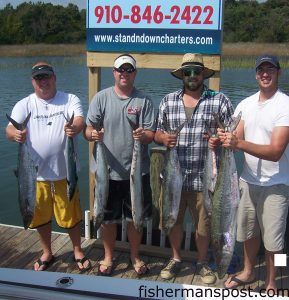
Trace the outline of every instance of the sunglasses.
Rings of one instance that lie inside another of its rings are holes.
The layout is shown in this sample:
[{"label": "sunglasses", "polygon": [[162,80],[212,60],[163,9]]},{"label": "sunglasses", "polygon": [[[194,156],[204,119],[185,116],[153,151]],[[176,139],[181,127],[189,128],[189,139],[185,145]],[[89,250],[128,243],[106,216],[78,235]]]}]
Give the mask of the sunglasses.
[{"label": "sunglasses", "polygon": [[200,75],[202,73],[203,69],[202,67],[197,67],[193,68],[187,68],[183,69],[183,72],[184,76],[193,76]]},{"label": "sunglasses", "polygon": [[36,81],[37,80],[49,79],[53,76],[49,74],[39,74],[41,75],[37,75],[33,77]]},{"label": "sunglasses", "polygon": [[119,73],[125,73],[123,72],[131,73],[135,72],[136,69],[134,68],[115,68],[113,69]]}]

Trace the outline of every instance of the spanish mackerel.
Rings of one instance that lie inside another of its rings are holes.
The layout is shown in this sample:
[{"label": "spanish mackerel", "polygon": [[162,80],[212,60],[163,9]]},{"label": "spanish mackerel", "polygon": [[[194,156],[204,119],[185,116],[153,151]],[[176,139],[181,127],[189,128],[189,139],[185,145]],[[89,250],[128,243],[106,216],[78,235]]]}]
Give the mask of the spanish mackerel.
[{"label": "spanish mackerel", "polygon": [[[211,230],[211,243],[217,267],[217,272],[220,279],[224,277],[230,264],[234,251],[236,236],[236,220],[238,207],[240,198],[238,182],[238,175],[233,151],[222,147],[220,157],[220,165],[212,201]],[[223,128],[227,132],[232,132],[236,129],[241,117],[241,113],[227,126],[221,123],[217,115],[215,113],[214,117],[217,122],[219,127]]]},{"label": "spanish mackerel", "polygon": [[[90,162],[90,172],[95,174],[94,204],[93,221],[94,231],[96,232],[99,228],[103,221],[105,210],[107,203],[108,196],[109,190],[109,170],[107,161],[103,142],[95,142],[94,145],[93,151]],[[89,119],[92,126],[96,131],[100,131],[103,126],[103,117],[94,122]]]},{"label": "spanish mackerel", "polygon": [[[78,178],[78,159],[75,144],[75,139],[72,137],[67,137],[66,141],[65,152],[65,157],[67,173],[67,196],[70,201],[72,200],[74,195],[77,188]],[[72,125],[74,120],[74,111],[70,119],[66,117],[65,117],[64,113],[63,115],[69,125]]]},{"label": "spanish mackerel", "polygon": [[[23,143],[19,143],[18,158],[18,162],[17,169],[15,172],[18,182],[18,200],[23,221],[24,227],[26,229],[28,228],[33,218],[34,214],[36,194],[36,190],[37,174],[38,169],[33,160],[30,149],[26,141]],[[29,120],[31,116],[31,111],[22,124],[19,123],[6,114],[7,118],[13,125],[16,129],[21,131],[25,129]]]},{"label": "spanish mackerel", "polygon": [[[143,227],[144,211],[143,186],[142,188],[142,145],[140,141],[135,139],[133,149],[132,160],[130,174],[130,187],[131,205],[132,215],[134,226],[140,233]],[[132,122],[128,117],[128,120],[133,130],[136,130],[139,126],[139,114],[137,114],[136,119],[136,123]]]},{"label": "spanish mackerel", "polygon": [[[203,182],[203,199],[205,208],[209,216],[211,216],[212,212],[212,197],[215,189],[217,178],[217,166],[216,155],[215,150],[208,147],[207,154],[205,161],[204,169]],[[207,123],[206,125],[206,131],[209,137],[214,137],[217,136],[213,134],[208,125]]]},{"label": "spanish mackerel", "polygon": [[[162,194],[160,208],[161,206],[160,228],[168,234],[176,222],[179,210],[179,206],[181,198],[182,189],[183,183],[183,179],[182,172],[176,147],[171,148],[167,147],[165,155],[164,164],[164,168],[162,172],[162,180],[161,184],[162,190]],[[182,123],[175,131],[170,128],[165,112],[163,118],[163,124],[166,132],[170,134],[179,134],[186,122]]]}]

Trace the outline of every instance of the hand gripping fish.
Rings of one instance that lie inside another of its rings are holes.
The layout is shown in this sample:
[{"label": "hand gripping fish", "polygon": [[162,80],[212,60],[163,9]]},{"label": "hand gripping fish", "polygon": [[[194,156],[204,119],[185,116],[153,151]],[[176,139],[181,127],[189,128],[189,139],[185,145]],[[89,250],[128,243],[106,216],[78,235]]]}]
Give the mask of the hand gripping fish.
[{"label": "hand gripping fish", "polygon": [[[164,230],[168,234],[176,222],[179,210],[179,204],[180,204],[183,180],[182,172],[176,148],[171,148],[167,147],[165,155],[164,166],[162,173],[162,180],[161,182],[162,194],[160,206],[161,208],[160,225],[160,229]],[[166,132],[172,134],[177,134],[181,131],[184,126],[186,122],[182,123],[176,130],[172,130],[169,125],[166,114],[164,112],[163,119],[163,124]]]},{"label": "hand gripping fish", "polygon": [[[234,251],[236,236],[236,219],[238,206],[240,198],[239,191],[237,170],[233,151],[222,147],[220,158],[220,166],[218,172],[217,181],[213,195],[212,204],[211,227],[211,243],[217,267],[217,272],[220,279],[224,277],[230,264]],[[214,117],[220,128],[224,128],[228,132],[233,132],[236,128],[241,118],[241,114],[238,115],[228,127],[221,123],[216,113]]]},{"label": "hand gripping fish", "polygon": [[[78,178],[78,159],[75,145],[75,141],[73,137],[67,137],[66,141],[65,152],[65,157],[67,173],[67,196],[70,201],[72,200],[75,192],[77,188]],[[70,119],[69,119],[63,114],[64,117],[69,125],[72,125],[74,120],[74,111],[73,113]]]},{"label": "hand gripping fish", "polygon": [[[130,184],[131,204],[132,216],[134,225],[137,230],[141,232],[143,228],[144,208],[143,189],[142,184],[142,145],[140,140],[134,140],[132,159],[130,174]],[[133,130],[139,129],[139,114],[137,114],[136,119],[136,123],[132,122],[127,116],[127,118]]]},{"label": "hand gripping fish", "polygon": [[[35,164],[32,158],[30,149],[26,141],[23,143],[19,143],[18,158],[18,162],[17,169],[15,172],[18,182],[18,200],[23,221],[24,227],[26,229],[28,228],[33,218],[34,214],[36,194],[36,190],[37,174],[38,168]],[[16,129],[21,131],[25,129],[29,120],[31,116],[31,111],[22,124],[19,123],[6,114],[7,118],[13,125]]]},{"label": "hand gripping fish", "polygon": [[[109,188],[109,170],[106,157],[105,150],[103,142],[95,142],[94,145],[93,151],[90,162],[90,172],[95,174],[94,204],[93,220],[94,232],[96,233],[102,223],[104,217],[105,209],[107,203]],[[100,131],[103,126],[103,117],[99,117],[95,123],[89,119],[89,121],[95,130]]]}]

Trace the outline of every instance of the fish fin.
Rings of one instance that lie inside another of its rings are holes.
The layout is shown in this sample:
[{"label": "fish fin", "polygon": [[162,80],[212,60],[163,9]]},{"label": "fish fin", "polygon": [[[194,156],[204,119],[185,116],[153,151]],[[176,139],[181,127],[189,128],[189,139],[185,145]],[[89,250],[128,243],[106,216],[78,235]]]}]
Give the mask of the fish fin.
[{"label": "fish fin", "polygon": [[21,131],[25,129],[29,120],[31,116],[31,112],[30,112],[25,119],[23,123],[19,123],[12,118],[7,114],[6,115],[7,118],[12,124],[16,129]]},{"label": "fish fin", "polygon": [[127,119],[132,129],[135,130],[138,128],[137,124],[135,123],[127,117]]},{"label": "fish fin", "polygon": [[166,132],[170,132],[172,131],[169,125],[169,124],[166,112],[163,112],[163,125],[165,129]]},{"label": "fish fin", "polygon": [[242,114],[240,111],[239,114],[235,117],[233,117],[233,120],[230,124],[229,128],[230,132],[233,132],[237,127],[241,119]]},{"label": "fish fin", "polygon": [[205,120],[204,119],[205,126],[205,130],[209,137],[217,137],[217,134],[214,134],[210,128],[209,123]]},{"label": "fish fin", "polygon": [[73,113],[70,119],[67,117],[65,115],[62,111],[62,113],[64,117],[68,124],[68,125],[72,125],[74,120],[74,110]]},{"label": "fish fin", "polygon": [[26,128],[28,123],[31,116],[31,112],[30,111],[26,118],[22,124],[22,128],[24,128],[22,130]]},{"label": "fish fin", "polygon": [[205,126],[205,130],[209,137],[212,137],[213,135],[213,134],[210,128],[209,127],[209,126],[207,122],[207,121],[204,120]]},{"label": "fish fin", "polygon": [[218,114],[213,112],[212,114],[214,119],[217,124],[219,128],[224,129],[226,128],[225,124],[221,121],[219,116]]},{"label": "fish fin", "polygon": [[126,117],[132,129],[135,130],[138,128],[139,128],[140,124],[140,116],[138,112],[136,115],[136,120],[134,123],[127,115]]},{"label": "fish fin", "polygon": [[213,197],[213,193],[209,190],[208,189],[208,193],[210,201],[206,206],[207,213],[210,217],[212,214],[212,209],[213,205],[212,201]]},{"label": "fish fin", "polygon": [[185,121],[174,130],[172,130],[170,126],[168,120],[167,115],[164,111],[163,113],[163,125],[165,129],[165,131],[171,134],[171,133],[174,134],[179,134],[182,129],[186,123],[188,121]]},{"label": "fish fin", "polygon": [[182,130],[184,126],[187,121],[184,121],[181,125],[180,124],[174,132],[175,134],[179,134],[181,130]]},{"label": "fish fin", "polygon": [[96,122],[95,122],[88,118],[89,121],[91,125],[96,131],[100,131],[103,127],[103,125],[104,115],[100,115],[102,116],[97,116],[96,118]]},{"label": "fish fin", "polygon": [[74,110],[73,113],[69,121],[69,125],[72,125],[74,120]]}]

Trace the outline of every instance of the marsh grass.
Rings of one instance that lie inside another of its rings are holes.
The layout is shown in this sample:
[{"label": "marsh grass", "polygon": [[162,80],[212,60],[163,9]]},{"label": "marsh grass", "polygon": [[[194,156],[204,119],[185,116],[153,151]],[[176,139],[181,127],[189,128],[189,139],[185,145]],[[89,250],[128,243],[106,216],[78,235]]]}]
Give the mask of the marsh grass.
[{"label": "marsh grass", "polygon": [[[222,57],[222,68],[251,68],[254,64],[256,57],[263,53],[270,53],[279,57],[282,68],[289,68],[289,43],[281,44],[272,44],[242,43],[223,44]],[[85,55],[86,53],[86,47],[84,43],[82,44],[45,44],[23,45],[4,45],[0,46],[0,57],[5,57],[9,56],[18,57],[51,56],[63,56],[67,57],[67,60],[76,59],[76,56]]]},{"label": "marsh grass", "polygon": [[235,43],[233,44],[224,44],[223,47],[222,64],[222,68],[251,68],[255,63],[256,58],[261,54],[265,53],[269,53],[278,56],[282,68],[289,68],[289,43],[283,44],[267,44],[261,43],[263,44],[249,43]]},{"label": "marsh grass", "polygon": [[85,44],[33,44],[29,45],[0,45],[0,57],[6,57],[10,56],[15,57],[24,57],[47,56],[74,56],[84,54],[86,53]]}]

